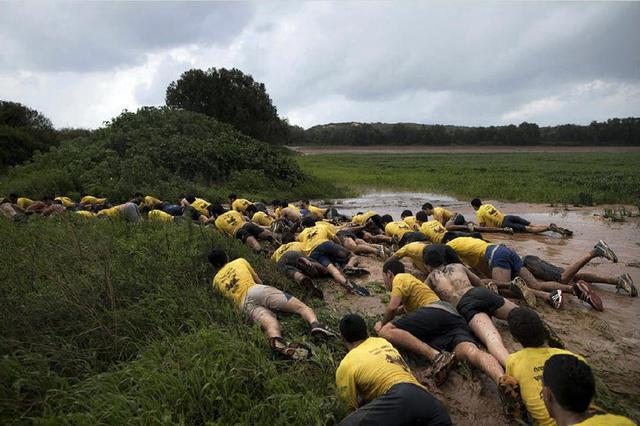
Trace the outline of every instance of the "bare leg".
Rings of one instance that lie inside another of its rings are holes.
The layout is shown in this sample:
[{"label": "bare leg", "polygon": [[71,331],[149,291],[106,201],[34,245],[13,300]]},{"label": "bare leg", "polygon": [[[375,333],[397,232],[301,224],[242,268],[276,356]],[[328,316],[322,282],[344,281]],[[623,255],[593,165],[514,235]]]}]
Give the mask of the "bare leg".
[{"label": "bare leg", "polygon": [[344,238],[343,243],[344,247],[356,254],[378,254],[378,249],[364,242],[361,244],[351,238]]},{"label": "bare leg", "polygon": [[549,225],[530,225],[525,227],[526,232],[531,233],[542,233],[551,230]]},{"label": "bare leg", "polygon": [[255,238],[256,237],[250,236],[245,240],[245,243],[253,250],[257,252],[258,252],[261,250],[261,246]]},{"label": "bare leg", "polygon": [[317,318],[313,310],[306,305],[298,299],[293,296],[281,309],[283,312],[294,313],[300,316],[310,324],[316,322]]},{"label": "bare leg", "polygon": [[282,336],[280,324],[277,319],[275,315],[270,311],[269,311],[262,314],[259,319],[259,324],[264,333],[270,338]]},{"label": "bare leg", "polygon": [[619,281],[618,277],[604,276],[592,273],[578,273],[574,275],[573,279],[577,281],[582,280],[592,283],[601,283],[605,284],[618,285]]},{"label": "bare leg", "polygon": [[341,273],[335,265],[331,264],[327,266],[327,269],[329,273],[333,278],[333,279],[341,285],[345,286],[347,284],[347,280],[346,279]]},{"label": "bare leg", "polygon": [[570,285],[562,284],[558,282],[550,281],[538,281],[528,269],[523,267],[520,271],[518,275],[525,280],[527,286],[533,289],[547,292],[551,292],[555,290],[560,290],[567,293],[572,294],[572,288]]},{"label": "bare leg", "polygon": [[432,362],[434,361],[439,352],[427,344],[423,342],[405,330],[396,327],[391,323],[386,323],[378,334],[382,337],[386,339],[395,346],[422,356],[427,358]]},{"label": "bare leg", "polygon": [[504,373],[504,370],[496,358],[489,354],[479,349],[475,344],[468,342],[464,342],[457,345],[454,349],[455,356],[460,360],[467,360],[472,365],[479,369],[492,379],[497,384],[499,379]]},{"label": "bare leg", "polygon": [[507,358],[509,354],[508,350],[506,349],[499,333],[495,327],[490,317],[484,313],[475,314],[469,323],[470,327],[487,348],[488,352],[496,358],[501,366],[505,366]]},{"label": "bare leg", "polygon": [[560,278],[560,282],[566,284],[572,281],[579,270],[587,264],[591,260],[597,256],[594,249],[592,251],[584,255],[578,259],[573,263],[565,269]]},{"label": "bare leg", "polygon": [[271,231],[264,229],[258,236],[258,238],[262,240],[268,240],[273,239],[274,235]]},{"label": "bare leg", "polygon": [[377,243],[387,243],[391,244],[393,241],[392,237],[387,236],[382,234],[378,235],[374,235],[370,233],[366,232],[362,233],[364,234],[365,240],[370,242]]}]

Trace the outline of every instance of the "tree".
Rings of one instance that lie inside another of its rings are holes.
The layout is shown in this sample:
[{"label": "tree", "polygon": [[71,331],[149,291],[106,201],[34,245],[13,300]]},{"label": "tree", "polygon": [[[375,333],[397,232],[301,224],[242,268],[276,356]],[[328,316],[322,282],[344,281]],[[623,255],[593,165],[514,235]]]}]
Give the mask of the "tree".
[{"label": "tree", "polygon": [[288,123],[280,119],[263,83],[255,82],[251,75],[246,75],[239,69],[211,68],[206,71],[195,69],[188,70],[181,75],[179,80],[172,82],[168,87],[166,93],[166,105],[204,114],[230,124],[245,134],[256,139],[272,143],[283,143],[287,141]]}]

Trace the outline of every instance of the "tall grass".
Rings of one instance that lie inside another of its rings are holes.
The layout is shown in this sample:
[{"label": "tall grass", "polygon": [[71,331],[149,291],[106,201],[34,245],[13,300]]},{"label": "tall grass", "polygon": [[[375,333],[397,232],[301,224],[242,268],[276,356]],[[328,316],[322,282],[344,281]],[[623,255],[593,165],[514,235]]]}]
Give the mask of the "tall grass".
[{"label": "tall grass", "polygon": [[298,163],[304,171],[324,181],[343,186],[353,191],[361,191],[368,188],[437,192],[464,198],[480,197],[506,201],[577,204],[638,203],[640,183],[640,154],[636,153],[494,153],[488,154],[327,154],[298,156]]}]

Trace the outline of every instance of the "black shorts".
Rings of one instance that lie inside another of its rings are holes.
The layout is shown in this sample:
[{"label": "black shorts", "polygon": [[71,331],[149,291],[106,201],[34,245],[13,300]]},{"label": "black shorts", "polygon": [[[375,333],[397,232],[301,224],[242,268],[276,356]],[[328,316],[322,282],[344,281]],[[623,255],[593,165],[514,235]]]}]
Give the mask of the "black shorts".
[{"label": "black shorts", "polygon": [[351,238],[355,240],[359,238],[356,234],[356,233],[350,230],[341,230],[336,233],[336,236],[341,239],[347,238]]},{"label": "black shorts", "polygon": [[457,213],[449,220],[453,221],[453,224],[456,225],[465,225],[467,222],[465,218],[462,214]]},{"label": "black shorts", "polygon": [[400,383],[393,386],[384,394],[379,396],[372,401],[356,410],[340,422],[339,426],[348,426],[365,425],[369,426],[412,425],[446,426],[453,424],[444,405],[426,390],[411,383]]},{"label": "black shorts", "polygon": [[369,221],[376,225],[379,229],[383,231],[385,227],[383,223],[382,224],[382,219],[380,215],[377,214],[372,216],[367,220]]},{"label": "black shorts", "polygon": [[343,247],[330,241],[325,241],[314,249],[310,254],[309,257],[326,267],[331,264],[338,266],[341,266],[345,264],[349,258],[350,252]]},{"label": "black shorts", "polygon": [[267,209],[265,204],[261,202],[256,202],[252,204],[256,207],[257,210],[262,212],[267,213]]},{"label": "black shorts", "polygon": [[456,308],[466,321],[470,322],[474,315],[478,313],[485,313],[490,316],[494,314],[496,310],[503,306],[506,300],[501,296],[483,287],[474,287],[468,291],[460,300]]},{"label": "black shorts", "polygon": [[402,247],[407,244],[414,242],[421,242],[419,241],[429,242],[429,240],[423,233],[419,232],[406,232],[402,237],[399,242],[399,246]]},{"label": "black shorts", "polygon": [[452,240],[456,238],[463,237],[471,237],[475,238],[482,239],[482,235],[480,233],[476,232],[451,231],[447,231],[449,232],[446,232],[443,238],[441,244],[445,244]]},{"label": "black shorts", "polygon": [[256,238],[265,230],[252,222],[246,222],[241,228],[236,231],[235,237],[240,240],[244,243],[248,237],[252,236]]},{"label": "black shorts", "polygon": [[564,273],[564,268],[558,267],[543,260],[536,256],[528,255],[523,257],[523,266],[527,268],[534,276],[534,277],[543,281],[553,281],[560,282],[563,271]]},{"label": "black shorts", "polygon": [[518,216],[512,215],[508,215],[504,217],[501,227],[507,227],[511,228],[516,232],[526,232],[526,227],[530,225],[530,222]]},{"label": "black shorts", "polygon": [[464,342],[469,342],[477,345],[477,342],[472,333],[466,321],[461,317],[443,309],[435,307],[422,307],[411,312],[394,321],[392,325],[406,331],[425,343],[438,350],[452,352],[457,345]]}]

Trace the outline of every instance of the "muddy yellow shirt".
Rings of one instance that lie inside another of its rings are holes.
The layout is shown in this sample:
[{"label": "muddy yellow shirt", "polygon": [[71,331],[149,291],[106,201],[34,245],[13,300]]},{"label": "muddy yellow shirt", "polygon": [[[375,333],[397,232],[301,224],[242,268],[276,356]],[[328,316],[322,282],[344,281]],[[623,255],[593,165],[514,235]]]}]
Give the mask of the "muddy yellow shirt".
[{"label": "muddy yellow shirt", "polygon": [[490,204],[482,204],[476,213],[477,222],[486,226],[497,227],[501,227],[504,219],[504,215],[496,208]]},{"label": "muddy yellow shirt", "polygon": [[396,238],[399,241],[405,233],[413,231],[407,223],[403,221],[396,221],[394,222],[390,222],[385,225],[385,232],[388,236]]},{"label": "muddy yellow shirt", "polygon": [[324,218],[325,215],[327,211],[327,209],[317,207],[312,205],[308,205],[308,210],[312,215]]},{"label": "muddy yellow shirt", "polygon": [[176,219],[172,215],[163,211],[159,210],[153,210],[148,213],[148,219],[152,221],[168,222],[172,222]]},{"label": "muddy yellow shirt", "polygon": [[252,204],[249,200],[243,199],[235,199],[231,205],[232,209],[239,212],[244,213],[248,206]]},{"label": "muddy yellow shirt", "polygon": [[257,211],[252,217],[251,221],[261,226],[269,226],[273,223],[274,219],[267,214],[261,211]]},{"label": "muddy yellow shirt", "polygon": [[400,259],[406,256],[410,257],[414,266],[421,271],[426,274],[428,273],[423,258],[423,251],[427,244],[423,242],[414,242],[407,244],[393,254]]},{"label": "muddy yellow shirt", "polygon": [[303,243],[303,247],[302,251],[307,255],[308,255],[317,247],[321,244],[334,238],[335,238],[335,234],[331,232],[329,228],[325,226],[314,226],[316,227],[307,228],[300,233],[298,237],[298,240]]},{"label": "muddy yellow shirt", "polygon": [[205,200],[200,198],[196,198],[193,203],[190,204],[191,206],[204,216],[209,217],[209,213],[207,209],[210,205],[210,203]]},{"label": "muddy yellow shirt", "polygon": [[365,224],[369,218],[378,214],[379,213],[377,213],[373,211],[367,211],[367,212],[357,215],[353,216],[352,219],[352,223],[356,224],[361,226]]},{"label": "muddy yellow shirt", "polygon": [[242,307],[246,294],[251,287],[256,284],[257,275],[249,263],[244,258],[240,258],[226,264],[215,276],[213,280],[213,286],[224,296],[234,301],[238,307]]},{"label": "muddy yellow shirt", "polygon": [[545,362],[553,355],[561,354],[574,355],[584,361],[583,358],[568,351],[562,349],[543,347],[537,348],[525,348],[508,356],[506,363],[506,374],[514,377],[517,381],[520,387],[522,399],[535,424],[541,426],[551,426],[557,424],[550,416],[540,395],[542,388],[542,376]]},{"label": "muddy yellow shirt", "polygon": [[484,257],[486,251],[490,244],[482,240],[471,237],[460,237],[452,240],[447,243],[448,246],[455,250],[455,251],[464,263],[471,267],[484,271],[488,268],[487,267]]},{"label": "muddy yellow shirt", "polygon": [[302,252],[304,245],[302,242],[292,242],[281,245],[278,249],[277,248],[271,257],[271,259],[278,263],[283,254],[289,251],[298,251]]},{"label": "muddy yellow shirt", "polygon": [[217,228],[230,236],[235,236],[237,230],[241,228],[246,222],[243,217],[241,213],[231,210],[217,217],[215,221],[215,225]]},{"label": "muddy yellow shirt", "polygon": [[438,221],[443,225],[445,225],[447,221],[449,221],[454,215],[454,213],[444,208],[440,207],[435,207],[433,210],[433,219]]},{"label": "muddy yellow shirt", "polygon": [[75,212],[75,213],[83,217],[91,218],[95,218],[96,216],[96,214],[90,211],[82,210],[78,211]]},{"label": "muddy yellow shirt", "polygon": [[417,231],[418,231],[420,227],[419,226],[417,223],[415,216],[408,216],[404,218],[403,221],[410,226],[412,230]]},{"label": "muddy yellow shirt", "polygon": [[437,220],[432,220],[425,222],[421,225],[420,230],[431,242],[439,244],[441,243],[447,231],[445,227]]},{"label": "muddy yellow shirt", "polygon": [[158,206],[162,204],[162,201],[154,197],[150,196],[145,196],[141,204],[140,203],[140,207],[144,207],[153,208]]},{"label": "muddy yellow shirt", "polygon": [[89,204],[93,205],[102,204],[106,202],[108,198],[99,198],[92,196],[88,195],[83,197],[82,197],[80,201],[81,204]]},{"label": "muddy yellow shirt", "polygon": [[440,300],[438,296],[432,291],[430,287],[412,275],[407,273],[396,274],[393,280],[391,295],[401,297],[402,301],[402,304],[407,312],[410,312]]},{"label": "muddy yellow shirt", "polygon": [[415,378],[400,354],[387,340],[377,337],[370,337],[346,354],[336,371],[336,386],[340,395],[349,402],[352,407],[357,408],[362,403],[367,403],[384,394],[393,386],[400,383],[410,383],[426,390]]},{"label": "muddy yellow shirt", "polygon": [[25,209],[27,208],[34,203],[34,200],[24,197],[20,197],[19,199],[18,197],[16,204],[22,208]]},{"label": "muddy yellow shirt", "polygon": [[609,414],[597,414],[580,423],[576,423],[572,426],[636,426],[636,423],[629,419],[625,417],[617,415]]},{"label": "muddy yellow shirt", "polygon": [[63,206],[67,207],[71,207],[75,205],[75,203],[69,198],[65,196],[58,196],[60,197],[55,197],[54,200],[59,201]]},{"label": "muddy yellow shirt", "polygon": [[316,226],[326,227],[331,233],[335,234],[340,230],[336,226],[328,222],[322,221],[318,221],[317,223],[316,221]]},{"label": "muddy yellow shirt", "polygon": [[100,217],[115,217],[119,215],[120,213],[120,208],[119,210],[117,206],[116,207],[112,207],[107,209],[103,209],[97,212],[97,216]]}]

